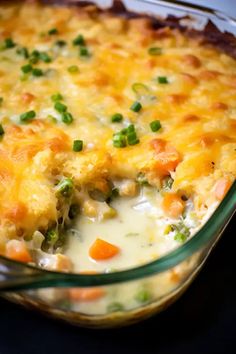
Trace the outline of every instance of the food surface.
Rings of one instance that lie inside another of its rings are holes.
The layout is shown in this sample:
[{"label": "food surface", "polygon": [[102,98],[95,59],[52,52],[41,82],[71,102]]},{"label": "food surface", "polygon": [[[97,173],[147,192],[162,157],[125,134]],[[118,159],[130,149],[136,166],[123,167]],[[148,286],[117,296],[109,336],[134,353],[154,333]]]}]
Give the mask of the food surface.
[{"label": "food surface", "polygon": [[[44,6],[34,2],[0,6],[0,254],[9,258],[38,265],[46,269],[70,272],[110,272],[140,265],[155,260],[185,242],[196,232],[212,213],[226,194],[235,178],[236,171],[236,61],[224,53],[202,42],[200,37],[191,38],[175,29],[160,25],[155,27],[152,20],[146,17],[120,17],[113,13],[99,11],[94,6],[74,7]],[[90,289],[91,300],[103,296]],[[72,297],[84,296],[72,291]]]}]

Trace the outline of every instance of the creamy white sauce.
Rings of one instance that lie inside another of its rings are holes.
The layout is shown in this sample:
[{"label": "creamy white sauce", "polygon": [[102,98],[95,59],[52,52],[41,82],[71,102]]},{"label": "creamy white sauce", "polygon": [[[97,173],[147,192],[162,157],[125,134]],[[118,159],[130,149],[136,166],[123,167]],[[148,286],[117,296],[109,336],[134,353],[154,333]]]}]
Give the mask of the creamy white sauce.
[{"label": "creamy white sauce", "polygon": [[[72,236],[69,235],[65,253],[72,261],[74,265],[74,271],[78,272],[86,270],[94,270],[100,272],[111,272],[137,266],[154,260],[167,253],[180,244],[174,240],[174,232],[165,235],[164,231],[167,225],[177,223],[177,219],[171,219],[165,216],[160,205],[162,199],[160,193],[151,188],[145,188],[140,196],[133,198],[121,197],[112,202],[112,207],[116,209],[117,214],[116,218],[99,221],[91,219],[85,216],[80,215],[74,228],[79,231]],[[95,261],[89,257],[89,249],[98,237],[120,248],[120,253],[110,259],[102,261]]]},{"label": "creamy white sauce", "polygon": [[[174,240],[175,231],[165,234],[166,227],[171,224],[177,224],[179,220],[170,218],[164,215],[161,206],[162,196],[156,189],[144,187],[139,196],[134,198],[122,197],[112,201],[112,207],[117,210],[116,218],[100,221],[80,215],[74,226],[74,234],[68,237],[65,253],[72,260],[75,272],[94,270],[98,272],[111,272],[137,266],[155,260],[182,244]],[[93,301],[70,301],[70,309],[77,312],[94,315],[102,315],[111,312],[112,306],[121,306],[120,311],[128,311],[161,298],[174,291],[181,281],[191,270],[195,268],[198,261],[198,253],[191,258],[183,262],[171,270],[148,278],[104,287],[104,296]],[[97,262],[89,258],[89,249],[98,237],[119,247],[122,252],[109,260]],[[184,223],[190,230],[190,237],[194,235],[207,220],[215,209],[216,205],[205,212],[204,216],[201,221],[194,211],[192,199],[186,202]],[[62,300],[67,296],[56,289],[51,293],[44,292],[45,298],[52,297],[52,301]],[[145,301],[140,301],[138,296],[143,290],[151,296]]]}]

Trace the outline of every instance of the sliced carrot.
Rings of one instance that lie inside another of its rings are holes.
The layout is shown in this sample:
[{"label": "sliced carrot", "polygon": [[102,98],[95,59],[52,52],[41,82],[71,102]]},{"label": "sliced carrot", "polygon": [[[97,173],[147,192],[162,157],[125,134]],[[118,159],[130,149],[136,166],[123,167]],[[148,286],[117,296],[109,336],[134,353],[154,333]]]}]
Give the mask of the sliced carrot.
[{"label": "sliced carrot", "polygon": [[183,212],[185,207],[185,203],[184,202],[178,194],[174,193],[166,193],[162,202],[162,208],[167,215],[175,218],[180,216]]},{"label": "sliced carrot", "polygon": [[180,155],[176,149],[165,141],[166,140],[160,139],[152,139],[150,143],[151,147],[155,150],[156,155],[155,156],[155,168],[159,174],[164,175],[162,176],[169,175],[170,171],[174,171],[178,165],[181,160]]},{"label": "sliced carrot", "polygon": [[98,261],[100,260],[104,260],[109,259],[113,257],[118,254],[120,250],[118,247],[103,240],[98,238],[92,245],[89,250],[89,256],[93,259]]},{"label": "sliced carrot", "polygon": [[11,207],[7,208],[4,213],[4,217],[16,223],[20,222],[26,217],[27,213],[28,210],[26,205],[24,203],[20,202],[16,202],[16,203],[11,205]]},{"label": "sliced carrot", "polygon": [[28,104],[26,103],[30,103],[34,100],[35,96],[32,94],[27,92],[25,94],[24,92],[21,96],[21,98],[22,102]]},{"label": "sliced carrot", "polygon": [[98,299],[104,296],[105,295],[105,291],[103,289],[94,287],[95,288],[71,288],[69,289],[69,293],[70,299],[74,300],[75,301],[93,301]]},{"label": "sliced carrot", "polygon": [[223,177],[217,181],[215,188],[215,195],[218,200],[222,200],[224,198],[231,186],[231,182],[228,178],[224,177]]},{"label": "sliced carrot", "polygon": [[180,161],[180,157],[178,153],[173,151],[174,152],[164,152],[157,155],[155,164],[155,168],[158,172],[160,174],[166,176],[164,175],[169,175],[170,172],[175,170],[178,165]]},{"label": "sliced carrot", "polygon": [[32,261],[31,255],[30,254],[24,242],[23,241],[15,240],[10,240],[6,245],[6,254],[5,252],[6,257],[7,257],[14,260],[27,263]]}]

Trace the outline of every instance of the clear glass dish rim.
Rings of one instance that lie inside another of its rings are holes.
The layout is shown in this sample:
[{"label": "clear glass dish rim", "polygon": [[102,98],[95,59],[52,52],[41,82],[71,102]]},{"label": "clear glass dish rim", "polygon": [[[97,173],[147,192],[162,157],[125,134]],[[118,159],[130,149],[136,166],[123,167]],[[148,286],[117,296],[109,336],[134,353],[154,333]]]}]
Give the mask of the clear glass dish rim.
[{"label": "clear glass dish rim", "polygon": [[[92,274],[64,273],[51,271],[27,264],[8,259],[4,256],[0,256],[0,263],[10,264],[22,271],[22,275],[18,274],[21,279],[20,283],[13,286],[9,286],[9,290],[17,290],[52,287],[84,287],[110,285],[117,283],[122,283],[154,275],[168,270],[185,260],[205,246],[213,239],[215,235],[223,230],[233,215],[236,210],[236,182],[235,180],[229,191],[221,203],[209,219],[199,231],[190,239],[185,243],[164,256],[156,260],[137,267],[112,273]],[[182,5],[181,12],[184,6],[189,10],[192,5],[178,1],[156,1],[156,5],[153,0],[138,0],[144,3],[151,3],[158,6],[162,6],[171,7],[172,2],[175,6]],[[219,14],[223,16],[220,18],[227,22],[231,21],[230,17],[221,12],[205,8],[201,5],[197,5],[197,10],[204,16],[211,14],[219,18]],[[28,274],[24,274],[24,270],[28,270]]]}]

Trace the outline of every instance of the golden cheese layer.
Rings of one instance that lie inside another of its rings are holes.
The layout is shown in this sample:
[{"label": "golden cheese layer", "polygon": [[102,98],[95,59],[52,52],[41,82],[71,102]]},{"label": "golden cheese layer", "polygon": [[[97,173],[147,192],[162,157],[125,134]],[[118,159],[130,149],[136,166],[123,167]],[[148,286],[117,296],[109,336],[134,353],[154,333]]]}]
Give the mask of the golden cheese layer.
[{"label": "golden cheese layer", "polygon": [[[35,230],[46,229],[50,222],[59,219],[58,200],[55,183],[64,176],[72,178],[77,187],[109,179],[125,178],[134,179],[141,172],[145,174],[151,184],[158,186],[162,177],[171,174],[174,178],[174,189],[194,194],[196,205],[210,204],[215,197],[211,193],[216,183],[222,176],[232,181],[236,174],[236,63],[234,59],[215,49],[202,45],[199,41],[188,38],[178,31],[167,28],[154,30],[147,18],[125,19],[111,14],[99,13],[92,7],[81,9],[77,8],[55,7],[28,4],[1,6],[0,11],[0,91],[1,102],[0,121],[4,132],[0,139],[0,236],[3,244],[6,238],[32,234]],[[113,134],[128,126],[133,123],[140,143],[122,148],[113,147]],[[29,60],[21,48],[26,47],[29,53],[35,50],[49,54],[51,61],[40,60],[30,66],[42,70],[42,76],[34,75],[21,67],[29,64]],[[71,124],[64,124],[50,97],[59,92],[63,97],[62,102],[75,119]],[[37,117],[25,122],[20,121],[20,114],[34,110]],[[72,151],[73,140],[83,140],[84,148],[78,152]],[[122,123],[112,123],[111,118],[116,112],[124,116]],[[156,120],[160,121],[162,128],[155,132],[150,129],[150,123]],[[138,113],[129,108],[137,101],[143,106]],[[82,35],[84,43],[72,44],[77,35]],[[6,43],[10,37],[15,45],[6,48]]]}]

